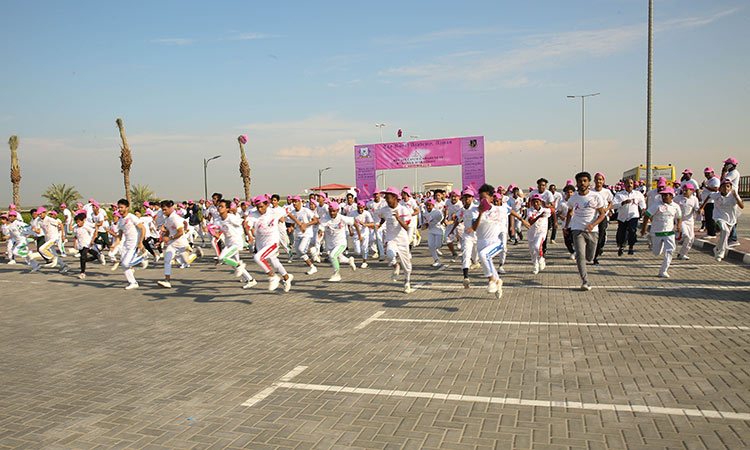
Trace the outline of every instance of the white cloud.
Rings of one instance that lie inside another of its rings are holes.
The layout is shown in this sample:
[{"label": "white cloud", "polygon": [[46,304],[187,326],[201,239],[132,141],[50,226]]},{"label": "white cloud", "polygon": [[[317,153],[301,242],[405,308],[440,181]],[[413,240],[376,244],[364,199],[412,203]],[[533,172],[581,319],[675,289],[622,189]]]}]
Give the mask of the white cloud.
[{"label": "white cloud", "polygon": [[274,38],[281,37],[280,35],[275,35],[263,33],[253,32],[247,32],[243,33],[235,33],[226,39],[233,40],[253,40]]},{"label": "white cloud", "polygon": [[443,40],[454,40],[466,37],[506,33],[510,31],[493,28],[475,28],[467,29],[457,28],[432,32],[410,37],[398,37],[394,36],[380,37],[373,39],[373,43],[377,45],[396,45],[400,47],[414,45],[425,44]]},{"label": "white cloud", "polygon": [[[443,55],[428,61],[385,69],[379,72],[380,76],[388,77],[392,76],[410,79],[411,84],[428,86],[446,82],[461,83],[475,85],[479,82],[490,81],[505,81],[504,86],[511,87],[527,84],[526,74],[567,64],[576,59],[607,56],[631,47],[646,38],[645,24],[636,24],[622,27],[596,30],[587,30],[531,35],[523,38],[518,48],[493,54],[480,54],[475,51],[460,52]],[[663,22],[654,28],[659,32],[692,28],[709,24],[738,10],[732,9],[708,16],[674,19]]]},{"label": "white cloud", "polygon": [[154,39],[149,42],[170,45],[175,45],[182,46],[194,43],[196,41],[195,39],[181,38],[164,38],[160,39]]},{"label": "white cloud", "polygon": [[276,152],[277,157],[284,160],[297,159],[337,158],[348,157],[353,158],[353,150],[356,143],[353,138],[348,140],[340,140],[332,144],[328,145],[312,146],[302,145],[283,148]]}]

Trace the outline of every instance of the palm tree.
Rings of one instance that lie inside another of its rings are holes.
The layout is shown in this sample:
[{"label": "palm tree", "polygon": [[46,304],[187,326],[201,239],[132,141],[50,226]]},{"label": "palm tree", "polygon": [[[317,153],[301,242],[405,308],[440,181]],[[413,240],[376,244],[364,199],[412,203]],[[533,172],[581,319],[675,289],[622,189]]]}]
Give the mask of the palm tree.
[{"label": "palm tree", "polygon": [[143,203],[147,201],[152,202],[159,201],[159,199],[155,196],[155,192],[147,185],[135,185],[130,188],[130,195],[132,199],[131,207],[135,209],[140,208]]},{"label": "palm tree", "polygon": [[245,136],[239,136],[238,141],[240,148],[241,157],[240,168],[240,172],[244,187],[245,195],[245,201],[250,201],[250,170],[249,165],[246,159],[243,140],[244,140]]},{"label": "palm tree", "polygon": [[125,191],[128,202],[132,204],[132,200],[130,186],[130,171],[132,163],[132,156],[124,131],[123,123],[121,118],[117,118],[116,121],[122,142],[120,159],[121,163],[121,171],[124,176]]},{"label": "palm tree", "polygon": [[81,198],[81,196],[74,186],[67,187],[66,184],[51,184],[42,195],[49,203],[50,206],[54,209],[59,209],[61,204],[73,205]]},{"label": "palm tree", "polygon": [[19,140],[16,135],[10,136],[9,143],[11,155],[11,181],[13,185],[13,203],[20,207],[19,189],[21,177],[17,151]]}]

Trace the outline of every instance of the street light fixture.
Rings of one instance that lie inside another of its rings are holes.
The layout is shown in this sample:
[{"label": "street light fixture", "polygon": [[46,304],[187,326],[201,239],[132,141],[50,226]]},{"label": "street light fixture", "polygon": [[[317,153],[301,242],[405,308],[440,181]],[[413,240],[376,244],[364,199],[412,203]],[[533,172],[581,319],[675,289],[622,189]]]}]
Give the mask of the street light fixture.
[{"label": "street light fixture", "polygon": [[213,160],[217,159],[221,157],[221,155],[217,155],[208,159],[203,158],[204,178],[204,198],[208,199],[207,188],[207,167],[209,162]]},{"label": "street light fixture", "polygon": [[585,171],[585,158],[584,160],[585,154],[584,148],[585,144],[584,134],[585,128],[585,98],[600,95],[600,93],[591,93],[593,94],[577,95],[568,95],[567,98],[581,98],[582,102],[582,120],[581,143],[581,153],[582,151],[581,160],[581,171]]},{"label": "street light fixture", "polygon": [[319,192],[322,192],[322,173],[327,170],[331,169],[333,167],[327,167],[318,170],[319,174]]}]

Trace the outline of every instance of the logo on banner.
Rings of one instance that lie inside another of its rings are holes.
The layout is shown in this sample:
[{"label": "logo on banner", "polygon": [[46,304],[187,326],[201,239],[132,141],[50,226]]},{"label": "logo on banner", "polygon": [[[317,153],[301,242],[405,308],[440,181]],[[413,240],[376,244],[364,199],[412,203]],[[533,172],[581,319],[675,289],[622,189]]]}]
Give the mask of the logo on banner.
[{"label": "logo on banner", "polygon": [[367,158],[371,157],[370,151],[369,147],[361,147],[359,150],[359,157],[362,158]]},{"label": "logo on banner", "polygon": [[477,146],[477,141],[476,139],[472,139],[471,141],[470,139],[470,147],[472,148],[476,148]]}]

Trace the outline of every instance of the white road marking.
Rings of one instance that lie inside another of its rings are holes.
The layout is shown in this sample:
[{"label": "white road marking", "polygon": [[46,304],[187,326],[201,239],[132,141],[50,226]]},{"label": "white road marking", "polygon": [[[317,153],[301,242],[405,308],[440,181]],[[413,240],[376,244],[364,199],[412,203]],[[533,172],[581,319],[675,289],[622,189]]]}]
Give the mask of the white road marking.
[{"label": "white road marking", "polygon": [[500,321],[447,319],[443,320],[435,319],[412,319],[390,318],[377,318],[373,321],[386,322],[427,323],[456,324],[506,325],[547,326],[564,326],[587,327],[619,327],[642,328],[694,329],[697,330],[725,330],[746,331],[750,330],[750,326],[730,325],[702,325],[660,324],[621,323],[599,322],[554,322],[532,321]]},{"label": "white road marking", "polygon": [[[728,290],[746,290],[750,291],[750,285],[746,286],[712,286],[695,284],[693,285],[673,284],[675,285],[641,285],[637,286],[633,285],[615,285],[601,286],[593,285],[591,289],[631,289],[650,290],[654,289],[658,290],[693,289]],[[515,285],[503,284],[503,289],[513,289],[517,288],[526,289],[580,289],[580,285]],[[459,284],[451,285],[444,285],[429,285],[423,286],[423,289],[446,289],[463,290],[464,286]],[[470,289],[485,289],[487,286],[470,286]]]},{"label": "white road marking", "polygon": [[426,285],[427,282],[421,282],[417,284],[413,287],[414,292],[415,291],[419,289]]},{"label": "white road marking", "polygon": [[448,400],[469,402],[538,407],[562,408],[656,414],[742,420],[746,421],[750,420],[750,413],[741,413],[724,411],[665,407],[657,407],[642,405],[591,403],[569,401],[535,400],[516,398],[479,396],[396,390],[359,388],[353,387],[284,382],[280,382],[277,387],[290,389],[371,395],[393,397],[416,398],[424,398],[436,400]]},{"label": "white road marking", "polygon": [[445,264],[447,265],[442,265],[436,270],[440,271],[450,268],[451,265],[449,264]]},{"label": "white road marking", "polygon": [[365,327],[384,314],[385,314],[385,311],[378,311],[355,327],[354,329],[357,330],[361,329]]},{"label": "white road marking", "polygon": [[280,381],[275,383],[269,387],[259,392],[240,405],[249,407],[254,405],[268,397],[280,387],[281,383],[291,381],[291,379],[300,373],[308,368],[308,366],[298,366],[280,378]]}]

